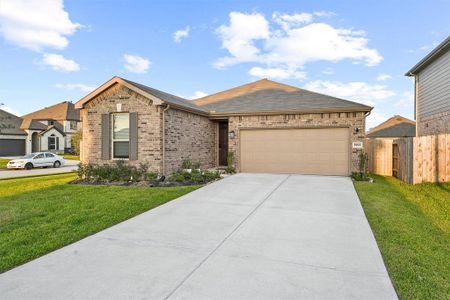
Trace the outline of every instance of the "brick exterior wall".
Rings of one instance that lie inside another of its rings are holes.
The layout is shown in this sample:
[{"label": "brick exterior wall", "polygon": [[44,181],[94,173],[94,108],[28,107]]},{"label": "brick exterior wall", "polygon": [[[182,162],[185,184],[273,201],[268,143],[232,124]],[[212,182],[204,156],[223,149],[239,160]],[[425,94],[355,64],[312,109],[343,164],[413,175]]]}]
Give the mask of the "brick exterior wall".
[{"label": "brick exterior wall", "polygon": [[[350,143],[358,141],[364,142],[365,132],[365,117],[363,112],[359,112],[353,113],[348,113],[299,114],[285,115],[250,116],[234,116],[229,118],[229,132],[234,131],[237,136],[233,139],[229,139],[229,151],[234,153],[235,161],[235,166],[238,172],[239,170],[239,129],[250,128],[303,128],[336,127],[348,126],[350,131]],[[352,149],[351,158],[351,171],[354,172],[358,171],[358,164],[359,160],[358,156],[359,152]],[[359,128],[359,134],[354,134],[355,128]]]},{"label": "brick exterior wall", "polygon": [[159,106],[152,105],[152,101],[123,86],[117,84],[99,95],[87,104],[81,113],[83,124],[82,159],[83,163],[102,164],[111,164],[116,162],[113,160],[102,160],[101,155],[101,115],[105,113],[112,113],[117,112],[117,103],[122,105],[121,112],[138,112],[138,160],[134,161],[129,161],[130,164],[148,163],[152,171],[162,172],[162,110]]},{"label": "brick exterior wall", "polygon": [[169,109],[165,114],[165,129],[166,133],[165,142],[166,173],[168,174],[180,168],[183,160],[188,159],[194,162],[197,161],[201,163],[202,168],[212,168],[216,166],[216,133],[217,123],[212,121],[205,117],[187,112],[174,109]]},{"label": "brick exterior wall", "polygon": [[419,117],[417,124],[418,128],[417,129],[417,135],[419,136],[434,135],[439,134],[450,133],[450,112],[446,111],[448,112],[444,112],[430,116],[424,117]]}]

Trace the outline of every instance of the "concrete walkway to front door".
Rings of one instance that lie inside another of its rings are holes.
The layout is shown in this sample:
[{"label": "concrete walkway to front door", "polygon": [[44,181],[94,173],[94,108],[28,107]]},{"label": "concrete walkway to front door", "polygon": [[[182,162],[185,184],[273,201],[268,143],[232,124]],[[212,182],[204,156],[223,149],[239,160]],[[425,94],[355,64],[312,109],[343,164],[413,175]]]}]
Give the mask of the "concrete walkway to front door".
[{"label": "concrete walkway to front door", "polygon": [[345,177],[259,174],[237,174],[207,186],[164,205],[0,275],[0,299],[70,299],[113,299],[134,298],[157,299],[336,299],[397,299],[376,243],[350,179]]}]

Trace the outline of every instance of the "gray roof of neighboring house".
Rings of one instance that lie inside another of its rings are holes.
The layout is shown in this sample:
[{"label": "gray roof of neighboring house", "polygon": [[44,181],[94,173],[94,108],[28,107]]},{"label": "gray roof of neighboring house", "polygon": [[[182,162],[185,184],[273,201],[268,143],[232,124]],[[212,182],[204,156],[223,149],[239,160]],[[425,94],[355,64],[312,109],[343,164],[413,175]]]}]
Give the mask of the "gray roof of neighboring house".
[{"label": "gray roof of neighboring house", "polygon": [[416,133],[416,129],[414,124],[403,122],[404,123],[399,123],[367,134],[366,136],[370,138],[385,137],[414,137]]},{"label": "gray roof of neighboring house", "polygon": [[156,89],[149,87],[145,85],[141,84],[122,78],[121,79],[134,86],[162,100],[167,103],[186,108],[196,110],[203,113],[208,113],[203,108],[195,104],[191,101]]},{"label": "gray roof of neighboring house", "polygon": [[266,112],[305,110],[305,111],[312,110],[331,110],[344,109],[353,110],[370,111],[372,107],[358,103],[338,98],[301,89],[294,91],[287,91],[279,89],[263,89],[255,92],[237,96],[232,98],[212,103],[202,105],[201,107],[208,111],[215,111],[215,113],[243,113]]},{"label": "gray roof of neighboring house", "polygon": [[411,76],[415,75],[432,62],[443,54],[450,49],[450,36],[447,37],[447,38],[436,47],[426,56],[421,60],[404,75],[406,76]]},{"label": "gray roof of neighboring house", "polygon": [[21,129],[20,128],[20,127],[22,123],[22,118],[19,117],[0,109],[0,135],[26,135],[27,133]]}]

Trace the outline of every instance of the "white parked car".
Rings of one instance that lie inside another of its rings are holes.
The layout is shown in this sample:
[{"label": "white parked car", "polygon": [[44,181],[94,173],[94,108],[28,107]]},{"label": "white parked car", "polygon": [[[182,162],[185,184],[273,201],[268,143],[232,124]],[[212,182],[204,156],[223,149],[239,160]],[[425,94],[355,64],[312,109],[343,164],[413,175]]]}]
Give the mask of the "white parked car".
[{"label": "white parked car", "polygon": [[64,165],[65,161],[63,157],[57,155],[49,152],[35,152],[37,153],[32,153],[25,156],[21,158],[12,160],[7,163],[7,169],[25,169],[29,170],[33,168],[42,167],[53,167],[58,168]]}]

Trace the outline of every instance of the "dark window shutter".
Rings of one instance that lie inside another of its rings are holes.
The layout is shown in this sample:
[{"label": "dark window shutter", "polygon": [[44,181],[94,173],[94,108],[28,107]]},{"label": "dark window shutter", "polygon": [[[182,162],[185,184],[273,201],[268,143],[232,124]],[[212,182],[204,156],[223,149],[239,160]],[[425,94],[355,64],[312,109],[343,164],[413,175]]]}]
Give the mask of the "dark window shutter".
[{"label": "dark window shutter", "polygon": [[54,138],[56,139],[55,142],[55,150],[59,150],[59,137]]},{"label": "dark window shutter", "polygon": [[111,143],[110,134],[111,136],[110,129],[110,115],[108,114],[102,114],[101,121],[101,158],[104,160],[109,160],[110,158],[110,141]]},{"label": "dark window shutter", "polygon": [[51,138],[49,135],[47,143],[47,150],[51,150],[51,145],[50,147],[51,143]]},{"label": "dark window shutter", "polygon": [[129,145],[129,151],[130,149],[129,158],[131,160],[137,160],[138,158],[138,113],[134,112],[129,114],[129,136],[130,140]]}]

